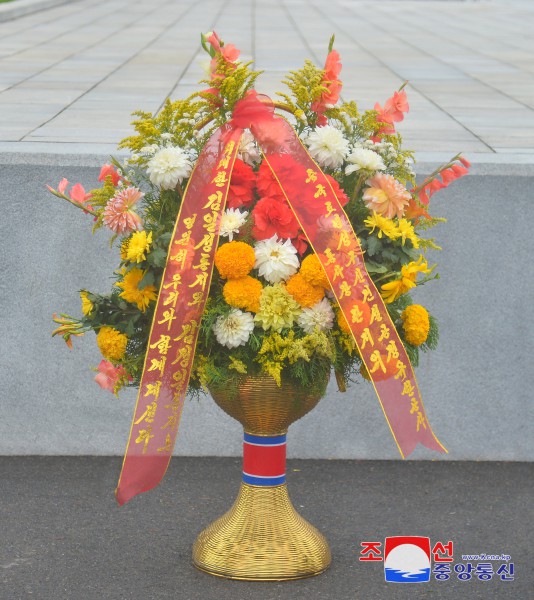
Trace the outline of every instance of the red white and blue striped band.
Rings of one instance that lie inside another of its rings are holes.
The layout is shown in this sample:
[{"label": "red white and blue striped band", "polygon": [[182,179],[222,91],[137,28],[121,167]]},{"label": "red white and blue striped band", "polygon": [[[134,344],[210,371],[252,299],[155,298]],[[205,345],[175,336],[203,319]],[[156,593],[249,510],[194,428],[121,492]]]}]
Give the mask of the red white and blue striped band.
[{"label": "red white and blue striped band", "polygon": [[274,486],[283,484],[286,480],[286,435],[270,436],[259,436],[250,434],[245,432],[243,446],[243,482],[253,485],[262,486]]}]

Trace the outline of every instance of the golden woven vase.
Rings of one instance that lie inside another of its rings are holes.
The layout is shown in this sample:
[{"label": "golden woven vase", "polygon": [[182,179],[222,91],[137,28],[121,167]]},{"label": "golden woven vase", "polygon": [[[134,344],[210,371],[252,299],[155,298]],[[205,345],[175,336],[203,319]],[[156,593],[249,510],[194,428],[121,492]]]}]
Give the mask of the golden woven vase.
[{"label": "golden woven vase", "polygon": [[[313,390],[303,390],[283,381],[280,388],[270,376],[243,376],[236,387],[209,387],[215,401],[223,410],[242,424],[245,432],[243,481],[236,500],[231,509],[201,532],[193,547],[193,564],[198,568],[213,575],[242,580],[286,580],[303,578],[319,574],[330,565],[331,557],[329,546],[323,535],[296,512],[289,498],[285,481],[285,436],[288,426],[314,408],[324,394],[328,378],[317,384]],[[275,474],[263,477],[270,469]],[[246,468],[255,472],[247,473]]]}]

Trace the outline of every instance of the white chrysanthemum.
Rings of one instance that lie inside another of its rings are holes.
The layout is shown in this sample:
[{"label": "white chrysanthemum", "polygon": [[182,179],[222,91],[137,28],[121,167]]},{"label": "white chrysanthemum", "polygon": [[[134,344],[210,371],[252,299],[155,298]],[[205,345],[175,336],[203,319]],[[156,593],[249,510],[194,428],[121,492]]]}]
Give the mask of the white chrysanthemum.
[{"label": "white chrysanthemum", "polygon": [[219,343],[231,349],[246,344],[254,328],[254,316],[250,313],[242,311],[238,309],[232,309],[228,315],[220,315],[213,326],[213,330],[216,338]]},{"label": "white chrysanthemum", "polygon": [[349,150],[349,145],[347,141],[340,130],[332,126],[328,125],[316,128],[316,130],[310,133],[304,141],[308,148],[310,154],[317,162],[320,166],[336,168],[341,166]]},{"label": "white chrysanthemum", "polygon": [[242,135],[239,148],[238,153],[239,158],[244,162],[252,166],[260,160],[260,154],[257,145],[253,136],[248,130],[245,130]]},{"label": "white chrysanthemum", "polygon": [[275,233],[271,238],[257,242],[254,249],[255,253],[255,268],[259,270],[259,275],[264,277],[270,284],[278,283],[289,278],[289,277],[297,272],[299,265],[299,261],[297,255],[297,251],[289,239],[284,242],[278,239]]},{"label": "white chrysanthemum", "polygon": [[233,235],[239,233],[240,228],[245,224],[248,213],[247,211],[240,212],[239,209],[227,209],[221,217],[220,230],[220,237],[229,237],[229,241],[233,241]]},{"label": "white chrysanthemum", "polygon": [[180,147],[170,146],[160,149],[149,161],[147,167],[147,172],[152,183],[159,186],[163,189],[174,189],[178,183],[190,175],[192,169],[192,165],[188,156]]},{"label": "white chrysanthemum", "polygon": [[321,331],[330,330],[333,326],[333,324],[335,315],[330,303],[325,297],[323,299],[311,307],[309,308],[303,308],[301,313],[298,318],[298,323],[307,334],[311,333],[317,328]]},{"label": "white chrysanthemum", "polygon": [[374,172],[386,169],[386,167],[380,155],[372,150],[361,147],[358,147],[353,150],[351,154],[347,156],[347,162],[352,163],[345,168],[345,174],[348,175],[361,169]]}]

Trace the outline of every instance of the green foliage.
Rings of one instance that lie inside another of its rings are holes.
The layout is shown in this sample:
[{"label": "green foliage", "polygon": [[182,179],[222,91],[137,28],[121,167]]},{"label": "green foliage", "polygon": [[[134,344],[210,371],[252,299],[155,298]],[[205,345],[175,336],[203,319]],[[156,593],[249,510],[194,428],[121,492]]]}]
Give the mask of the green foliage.
[{"label": "green foliage", "polygon": [[[320,98],[327,89],[323,84],[323,80],[324,70],[317,67],[310,61],[306,60],[304,66],[299,70],[290,72],[282,82],[289,89],[289,93],[276,93],[282,99],[288,110],[296,116],[298,120],[310,126],[314,126],[317,120],[317,114],[311,110],[311,105]],[[302,123],[298,123],[299,130],[302,126]]]},{"label": "green foliage", "polygon": [[144,111],[136,111],[132,114],[138,117],[132,124],[137,135],[126,137],[119,143],[119,148],[126,148],[137,154],[137,158],[133,162],[142,165],[147,161],[143,159],[143,149],[148,146],[157,145],[161,142],[162,133],[171,135],[169,142],[173,145],[183,147],[189,146],[190,142],[195,139],[195,130],[199,117],[207,113],[206,103],[195,100],[193,96],[187,99],[174,101],[167,99],[158,114]]}]

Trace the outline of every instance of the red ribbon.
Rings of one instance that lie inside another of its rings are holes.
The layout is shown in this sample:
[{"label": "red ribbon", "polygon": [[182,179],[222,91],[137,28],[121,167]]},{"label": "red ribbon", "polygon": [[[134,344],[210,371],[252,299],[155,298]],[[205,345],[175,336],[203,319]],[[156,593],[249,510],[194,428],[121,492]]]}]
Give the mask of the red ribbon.
[{"label": "red ribbon", "polygon": [[155,487],[163,478],[173,450],[193,361],[198,329],[209,291],[218,236],[219,217],[225,208],[229,182],[243,129],[249,128],[260,146],[301,227],[321,262],[368,371],[392,434],[403,457],[411,453],[419,442],[431,449],[446,452],[433,433],[427,418],[411,364],[379,293],[366,270],[359,242],[342,207],[325,175],[308,154],[289,123],[274,113],[274,105],[268,97],[252,92],[236,104],[231,121],[214,133],[201,153],[184,196],[173,234],[155,311],[139,393],[126,453],[116,495],[121,505],[137,494]]}]

